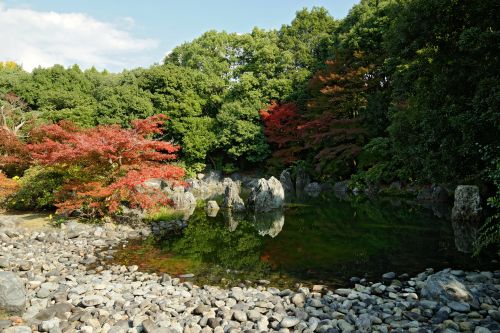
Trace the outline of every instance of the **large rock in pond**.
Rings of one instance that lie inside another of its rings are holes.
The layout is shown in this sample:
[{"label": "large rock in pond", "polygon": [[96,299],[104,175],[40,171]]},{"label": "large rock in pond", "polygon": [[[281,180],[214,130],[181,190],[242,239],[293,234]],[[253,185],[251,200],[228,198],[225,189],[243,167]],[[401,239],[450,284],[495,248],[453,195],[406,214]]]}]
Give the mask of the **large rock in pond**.
[{"label": "large rock in pond", "polygon": [[474,307],[478,307],[479,304],[476,298],[467,286],[448,270],[444,270],[427,277],[421,290],[421,297],[425,299],[432,300],[446,304],[453,302],[462,302],[470,304]]},{"label": "large rock in pond", "polygon": [[259,179],[257,186],[253,188],[251,193],[247,201],[247,206],[256,212],[267,212],[272,210],[281,208],[284,203],[285,195],[283,187],[279,180],[274,177],[272,177],[267,180],[263,178]]},{"label": "large rock in pond", "polygon": [[230,178],[226,178],[228,179],[224,179],[225,189],[223,202],[222,207],[228,209],[238,212],[244,210],[245,208],[244,202],[239,195],[239,188],[237,184],[233,182]]},{"label": "large rock in pond", "polygon": [[290,172],[287,170],[283,170],[280,175],[280,179],[279,179],[283,187],[285,195],[285,200],[288,202],[292,201],[292,200],[295,196],[295,188],[293,183],[292,180]]},{"label": "large rock in pond", "polygon": [[175,209],[180,210],[190,210],[194,208],[192,207],[196,207],[196,199],[192,193],[190,192],[186,192],[184,188],[180,186],[175,188],[173,193],[171,194],[171,198],[173,202]]},{"label": "large rock in pond", "polygon": [[476,223],[480,221],[482,216],[482,210],[480,202],[480,198],[479,189],[477,186],[467,185],[458,185],[455,191],[454,205],[452,209],[452,221],[457,222],[463,222]]},{"label": "large rock in pond", "polygon": [[26,305],[26,293],[23,281],[15,274],[12,272],[6,272],[2,271],[0,274],[0,310],[3,310],[9,313],[20,314],[25,311]]}]

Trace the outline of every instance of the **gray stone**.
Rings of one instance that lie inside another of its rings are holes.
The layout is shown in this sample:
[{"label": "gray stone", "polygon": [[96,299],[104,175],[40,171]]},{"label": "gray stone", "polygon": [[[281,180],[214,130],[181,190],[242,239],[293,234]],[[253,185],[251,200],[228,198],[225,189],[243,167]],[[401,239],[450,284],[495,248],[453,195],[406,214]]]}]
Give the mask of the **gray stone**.
[{"label": "gray stone", "polygon": [[382,279],[386,281],[391,281],[395,279],[396,277],[396,273],[394,272],[390,272],[386,273],[382,275]]},{"label": "gray stone", "polygon": [[285,193],[280,181],[273,177],[272,177],[267,180],[263,178],[259,179],[257,186],[253,188],[251,193],[247,201],[247,205],[256,212],[268,212],[272,210],[281,208],[284,204]]},{"label": "gray stone", "polygon": [[243,201],[239,195],[239,187],[232,180],[228,178],[225,182],[227,184],[225,188],[224,197],[222,206],[223,208],[230,209],[236,212],[240,212],[244,210],[245,206]]},{"label": "gray stone", "polygon": [[291,300],[292,300],[293,304],[294,304],[298,307],[303,307],[305,303],[306,299],[305,295],[302,293],[298,293],[294,295]]},{"label": "gray stone", "polygon": [[174,206],[177,210],[181,210],[188,211],[193,210],[196,206],[196,199],[192,193],[190,192],[186,192],[178,190],[176,190],[171,196]]},{"label": "gray stone", "polygon": [[444,302],[445,303],[452,301],[460,301],[470,303],[478,304],[469,288],[459,281],[456,276],[445,270],[432,275],[428,276],[421,290],[421,297],[427,299]]},{"label": "gray stone", "polygon": [[82,306],[83,304],[86,308],[87,307],[97,306],[103,303],[104,301],[103,297],[98,295],[88,295],[90,296],[85,296],[82,300]]},{"label": "gray stone", "polygon": [[240,310],[235,310],[233,314],[233,318],[238,321],[241,322],[246,322],[248,320],[247,317],[246,313]]},{"label": "gray stone", "polygon": [[213,217],[217,216],[217,214],[220,208],[219,207],[219,206],[215,200],[211,200],[207,202],[206,208],[206,212],[209,217]]},{"label": "gray stone", "polygon": [[470,306],[469,304],[464,302],[451,301],[447,303],[448,307],[449,307],[453,310],[460,312],[469,312],[470,310]]},{"label": "gray stone", "polygon": [[0,308],[8,312],[17,313],[21,313],[25,310],[26,306],[26,293],[23,281],[13,272],[6,272],[0,271]]},{"label": "gray stone", "polygon": [[284,316],[280,323],[280,325],[281,327],[286,328],[290,328],[296,326],[300,321],[298,318],[289,316]]},{"label": "gray stone", "polygon": [[458,185],[455,191],[454,205],[452,209],[452,221],[458,222],[469,223],[477,223],[481,221],[482,211],[479,190],[478,186],[464,185]]},{"label": "gray stone", "polygon": [[32,331],[30,327],[26,326],[14,326],[5,329],[1,332],[6,333],[31,333]]},{"label": "gray stone", "polygon": [[283,170],[280,175],[279,179],[283,187],[285,195],[285,200],[286,202],[290,202],[294,199],[295,195],[295,189],[294,185],[292,181],[290,172],[287,170]]}]

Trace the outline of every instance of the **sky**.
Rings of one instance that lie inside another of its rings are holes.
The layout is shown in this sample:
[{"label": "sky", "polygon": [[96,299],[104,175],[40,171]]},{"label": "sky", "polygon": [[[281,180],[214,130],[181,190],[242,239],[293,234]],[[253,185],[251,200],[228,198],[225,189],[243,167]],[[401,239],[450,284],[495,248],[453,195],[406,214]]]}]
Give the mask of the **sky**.
[{"label": "sky", "polygon": [[47,67],[57,64],[70,66],[76,63],[82,68],[95,67],[100,70],[105,69],[115,72],[140,66],[145,67],[161,62],[164,56],[176,46],[194,39],[206,31],[214,29],[240,33],[250,32],[254,26],[265,29],[274,29],[291,22],[297,10],[319,6],[325,7],[334,18],[344,18],[349,10],[358,0],[185,0],[114,0],[0,0],[0,61],[15,61],[29,71],[38,66]]}]

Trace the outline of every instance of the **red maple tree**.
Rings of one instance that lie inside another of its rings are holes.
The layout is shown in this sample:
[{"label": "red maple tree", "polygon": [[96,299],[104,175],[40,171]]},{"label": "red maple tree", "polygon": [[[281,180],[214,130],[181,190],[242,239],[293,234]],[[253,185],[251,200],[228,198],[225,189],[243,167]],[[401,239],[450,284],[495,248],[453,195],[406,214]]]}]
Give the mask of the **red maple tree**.
[{"label": "red maple tree", "polygon": [[260,111],[260,115],[264,125],[264,132],[268,140],[275,148],[273,152],[273,156],[279,159],[286,164],[288,164],[299,159],[299,153],[303,150],[304,144],[299,129],[304,122],[298,111],[298,107],[293,103],[280,104],[274,101],[267,108]]},{"label": "red maple tree", "polygon": [[184,168],[164,163],[174,160],[179,147],[169,142],[154,140],[153,135],[162,133],[162,126],[166,119],[165,115],[157,115],[146,119],[133,121],[131,129],[124,129],[117,125],[101,126],[85,129],[68,122],[60,122],[56,124],[44,125],[34,130],[31,137],[32,142],[27,147],[35,161],[39,164],[65,170],[67,175],[65,184],[58,194],[58,212],[67,214],[77,210],[93,216],[117,212],[121,204],[125,204],[132,208],[140,208],[146,210],[170,203],[170,199],[162,191],[141,187],[145,180],[153,178],[161,178],[174,184],[183,184]]}]

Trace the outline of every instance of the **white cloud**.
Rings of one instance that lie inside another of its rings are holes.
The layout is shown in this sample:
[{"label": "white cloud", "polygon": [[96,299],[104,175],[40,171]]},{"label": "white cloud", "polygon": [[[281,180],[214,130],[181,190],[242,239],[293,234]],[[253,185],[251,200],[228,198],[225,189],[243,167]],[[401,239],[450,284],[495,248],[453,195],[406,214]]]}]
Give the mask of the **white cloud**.
[{"label": "white cloud", "polygon": [[[83,68],[94,66],[99,69],[121,70],[147,64],[149,59],[145,52],[156,48],[159,44],[158,40],[136,38],[124,29],[112,24],[100,21],[90,16],[80,13],[64,13],[36,11],[28,8],[6,8],[0,1],[0,61],[12,60],[22,64],[23,68],[29,71],[38,66],[46,67],[58,64],[68,66],[76,63]],[[125,19],[131,28],[134,22],[130,17]]]}]

